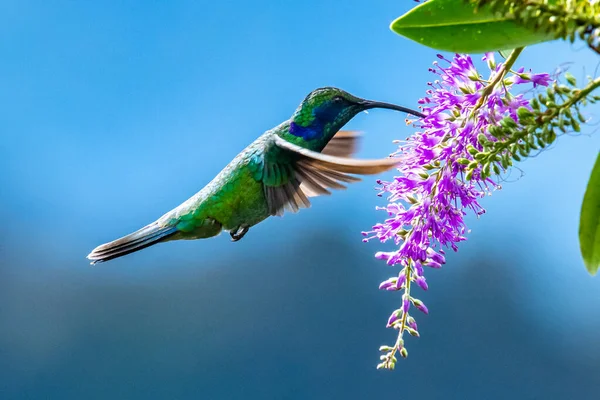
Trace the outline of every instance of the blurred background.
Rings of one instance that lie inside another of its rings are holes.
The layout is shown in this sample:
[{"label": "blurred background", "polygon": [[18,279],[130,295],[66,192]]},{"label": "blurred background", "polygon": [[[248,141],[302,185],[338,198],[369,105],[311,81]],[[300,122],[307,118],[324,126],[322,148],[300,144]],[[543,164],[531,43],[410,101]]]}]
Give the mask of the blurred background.
[{"label": "blurred background", "polygon": [[[406,339],[410,358],[399,361],[395,371],[376,371],[379,345],[394,343],[395,332],[384,327],[390,312],[399,306],[400,295],[378,291],[379,282],[398,272],[373,258],[374,252],[393,248],[376,242],[362,243],[360,232],[386,217],[374,207],[386,203],[375,195],[375,176],[330,197],[315,199],[311,209],[262,222],[238,243],[230,243],[227,233],[211,240],[167,243],[91,268],[85,257],[93,247],[146,225],[196,192],[258,135],[288,118],[307,93],[317,87],[333,84],[361,97],[413,106],[424,93],[436,52],[392,34],[388,24],[415,4],[409,1],[175,1],[171,2],[117,1],[96,2],[5,0],[0,3],[0,219],[0,399],[320,399],[393,397],[428,399],[450,398],[465,399],[596,399],[600,390],[600,281],[588,275],[579,254],[577,235],[581,199],[600,145],[597,118],[579,136],[561,137],[553,148],[520,164],[491,198],[482,199],[487,215],[467,220],[472,233],[442,269],[427,271],[430,291],[417,294],[429,306],[430,316],[416,315],[422,337]],[[529,48],[517,63],[538,72],[552,72],[560,64],[581,80],[597,68],[599,59],[580,44],[550,43]],[[366,132],[359,158],[384,157],[395,149],[393,142],[414,132],[404,124],[404,115],[383,109],[360,115],[346,127]],[[587,108],[588,115],[598,117],[600,108]]]}]

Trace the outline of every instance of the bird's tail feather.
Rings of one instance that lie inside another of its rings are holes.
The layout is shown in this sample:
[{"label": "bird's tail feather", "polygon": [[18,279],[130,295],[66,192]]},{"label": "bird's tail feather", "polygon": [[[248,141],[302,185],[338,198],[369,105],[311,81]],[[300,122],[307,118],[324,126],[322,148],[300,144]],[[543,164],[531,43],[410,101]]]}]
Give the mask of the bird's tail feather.
[{"label": "bird's tail feather", "polygon": [[113,241],[96,247],[87,257],[91,262],[92,265],[98,263],[103,262],[126,255],[145,248],[157,243],[177,232],[177,228],[172,226],[161,226],[155,222],[144,227],[135,232]]}]

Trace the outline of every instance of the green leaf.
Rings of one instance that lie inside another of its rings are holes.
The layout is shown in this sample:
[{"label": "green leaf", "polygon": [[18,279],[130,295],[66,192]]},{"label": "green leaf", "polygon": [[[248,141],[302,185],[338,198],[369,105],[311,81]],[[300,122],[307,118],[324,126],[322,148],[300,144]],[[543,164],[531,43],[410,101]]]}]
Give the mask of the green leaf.
[{"label": "green leaf", "polygon": [[584,262],[588,271],[591,275],[595,275],[600,267],[600,153],[599,153],[590,177],[583,201],[581,210],[579,232],[580,247]]},{"label": "green leaf", "polygon": [[459,53],[479,53],[516,48],[551,40],[555,38],[554,34],[540,31],[534,31],[517,24],[511,19],[495,13],[490,10],[489,6],[482,6],[475,12],[475,5],[464,0],[430,0],[417,6],[402,16],[393,21],[390,27],[393,31],[414,41],[435,49]]},{"label": "green leaf", "polygon": [[502,50],[499,50],[500,55],[505,59],[507,58],[514,49],[506,49]]}]

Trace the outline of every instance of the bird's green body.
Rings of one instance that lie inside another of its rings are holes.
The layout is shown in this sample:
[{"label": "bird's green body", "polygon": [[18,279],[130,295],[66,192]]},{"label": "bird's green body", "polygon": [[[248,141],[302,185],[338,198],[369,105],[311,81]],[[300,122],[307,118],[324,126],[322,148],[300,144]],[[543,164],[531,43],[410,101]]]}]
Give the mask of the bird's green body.
[{"label": "bird's green body", "polygon": [[263,134],[234,158],[217,176],[195,195],[154,222],[135,232],[122,238],[97,247],[88,257],[93,263],[109,260],[141,249],[159,242],[182,239],[198,239],[216,236],[223,230],[229,231],[233,241],[240,240],[250,228],[272,215],[282,215],[285,210],[295,211],[311,206],[308,197],[329,194],[329,188],[345,188],[340,182],[352,182],[360,179],[348,174],[374,174],[391,168],[398,162],[391,158],[369,161],[350,159],[355,150],[357,136],[350,132],[340,132],[340,128],[359,112],[371,108],[389,108],[420,115],[414,111],[390,104],[361,100],[337,88],[322,88],[312,92],[305,99],[290,119]]},{"label": "bird's green body", "polygon": [[188,239],[207,238],[220,233],[221,229],[229,231],[235,231],[241,226],[253,226],[267,218],[270,214],[261,181],[255,179],[256,170],[261,167],[256,161],[257,157],[264,155],[266,145],[274,131],[268,131],[245,149],[226,166],[218,175],[199,192],[176,209],[164,216],[166,223],[175,225],[180,232],[172,238]]}]

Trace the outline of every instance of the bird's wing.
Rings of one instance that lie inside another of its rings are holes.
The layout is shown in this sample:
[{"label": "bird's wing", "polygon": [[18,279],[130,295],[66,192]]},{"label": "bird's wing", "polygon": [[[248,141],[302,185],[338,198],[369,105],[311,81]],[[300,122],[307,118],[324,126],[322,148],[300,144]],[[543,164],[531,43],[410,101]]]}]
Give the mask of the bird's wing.
[{"label": "bird's wing", "polygon": [[359,160],[312,151],[289,142],[275,134],[263,157],[260,178],[263,183],[270,215],[282,215],[286,209],[295,213],[301,208],[307,208],[311,205],[308,197],[331,194],[330,189],[345,189],[344,183],[351,183],[361,180],[351,174],[366,175],[376,174],[391,169],[400,162],[397,158],[388,158],[373,160]]},{"label": "bird's wing", "polygon": [[359,141],[361,136],[359,132],[355,131],[338,131],[320,153],[341,157],[350,157],[354,155],[358,149]]}]

